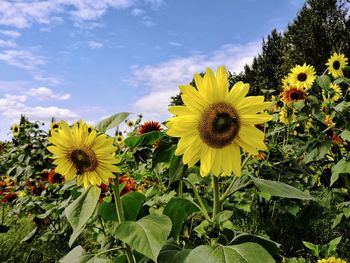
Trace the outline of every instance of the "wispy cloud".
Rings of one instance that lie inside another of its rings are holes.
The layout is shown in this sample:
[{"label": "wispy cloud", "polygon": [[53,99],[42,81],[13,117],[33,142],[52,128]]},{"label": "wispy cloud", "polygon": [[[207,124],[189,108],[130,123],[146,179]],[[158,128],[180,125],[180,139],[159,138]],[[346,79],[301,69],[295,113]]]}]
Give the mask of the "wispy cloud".
[{"label": "wispy cloud", "polygon": [[94,41],[88,41],[88,46],[92,49],[98,49],[104,47],[104,44],[100,42]]},{"label": "wispy cloud", "polygon": [[261,50],[261,41],[249,43],[245,45],[225,45],[208,55],[199,54],[186,57],[179,57],[154,65],[150,65],[142,67],[132,66],[132,77],[128,83],[136,87],[143,85],[149,89],[148,95],[139,98],[134,104],[135,112],[140,112],[158,119],[167,115],[167,107],[170,102],[170,97],[175,95],[179,92],[178,85],[189,83],[192,79],[195,72],[204,72],[207,66],[214,69],[221,65],[226,65],[228,70],[235,72],[240,72],[243,68],[245,64],[251,63],[252,59]]},{"label": "wispy cloud", "polygon": [[35,55],[32,53],[26,50],[6,50],[2,52],[0,52],[0,61],[2,61],[10,65],[23,69],[29,70],[33,70],[37,68],[37,66],[45,64],[46,62],[44,58],[40,56]]},{"label": "wispy cloud", "polygon": [[181,43],[172,41],[169,41],[168,44],[172,46],[179,47],[183,46],[182,45]]},{"label": "wispy cloud", "polygon": [[42,100],[50,100],[54,99],[61,100],[66,100],[70,98],[71,97],[69,93],[61,94],[62,93],[55,94],[51,89],[44,87],[39,87],[37,88],[33,88],[26,92],[26,95],[37,98],[37,99]]},{"label": "wispy cloud", "polygon": [[0,39],[0,47],[3,48],[13,48],[17,46],[17,44],[12,40],[4,40]]},{"label": "wispy cloud", "polygon": [[143,10],[138,8],[134,8],[131,12],[132,15],[135,16],[140,16],[144,14],[146,12]]},{"label": "wispy cloud", "polygon": [[17,31],[11,30],[0,30],[0,33],[8,37],[17,38],[21,36],[21,33]]}]

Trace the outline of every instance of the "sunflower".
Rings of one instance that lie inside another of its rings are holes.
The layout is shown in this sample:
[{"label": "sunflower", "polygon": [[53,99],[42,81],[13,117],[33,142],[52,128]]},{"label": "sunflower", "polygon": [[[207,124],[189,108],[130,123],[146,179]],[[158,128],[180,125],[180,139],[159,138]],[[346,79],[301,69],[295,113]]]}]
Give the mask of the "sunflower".
[{"label": "sunflower", "polygon": [[123,145],[124,141],[124,137],[122,135],[118,134],[115,136],[114,142],[115,144],[120,146]]},{"label": "sunflower", "polygon": [[11,126],[11,130],[13,134],[14,137],[18,137],[20,133],[20,126],[17,124],[15,124]]},{"label": "sunflower", "polygon": [[132,128],[134,126],[134,122],[132,120],[128,120],[127,119],[126,124],[128,128]]},{"label": "sunflower", "polygon": [[326,62],[328,72],[335,78],[342,77],[343,75],[343,70],[347,65],[348,58],[345,57],[344,54],[340,54],[334,53],[328,60],[327,64]]},{"label": "sunflower", "polygon": [[102,183],[109,184],[109,178],[114,178],[113,172],[119,172],[119,168],[115,166],[120,160],[115,155],[116,148],[113,144],[113,139],[104,134],[99,134],[94,130],[89,133],[87,124],[82,121],[75,123],[71,129],[65,121],[60,121],[60,129],[49,138],[49,141],[54,145],[48,146],[48,150],[53,154],[54,164],[58,165],[54,170],[64,176],[66,180],[71,180],[76,178],[78,186],[83,184],[85,188],[90,185],[99,185]]},{"label": "sunflower", "polygon": [[50,126],[50,132],[54,131],[57,132],[60,127],[58,122],[52,122]]},{"label": "sunflower", "polygon": [[145,122],[139,127],[138,134],[141,135],[150,132],[154,131],[158,131],[158,132],[162,131],[162,129],[159,122],[153,121],[147,121],[149,122]]},{"label": "sunflower", "polygon": [[290,105],[291,103],[296,102],[301,100],[305,100],[307,95],[306,96],[306,91],[302,88],[295,87],[291,86],[285,88],[284,89],[281,95],[282,98],[281,99],[286,105]]},{"label": "sunflower", "polygon": [[296,117],[295,112],[294,110],[285,106],[283,106],[279,114],[279,121],[285,124],[285,125],[289,125]]},{"label": "sunflower", "polygon": [[172,106],[168,110],[176,116],[168,120],[167,127],[167,135],[180,138],[175,154],[178,155],[183,155],[183,162],[191,168],[200,160],[200,172],[201,176],[207,176],[211,171],[215,176],[224,175],[230,175],[233,173],[238,177],[241,173],[241,156],[240,147],[253,155],[257,155],[260,150],[265,150],[266,146],[264,143],[264,133],[253,125],[263,123],[270,120],[271,116],[262,111],[271,107],[271,102],[264,102],[264,96],[257,96],[245,97],[249,90],[249,85],[242,82],[237,83],[229,90],[226,67],[219,67],[215,76],[211,69],[207,68],[206,73],[203,78],[196,73],[194,77],[197,89],[190,85],[180,86],[181,96],[185,106]]},{"label": "sunflower", "polygon": [[339,85],[335,84],[330,84],[328,88],[325,91],[325,88],[322,92],[323,98],[324,100],[328,100],[332,102],[335,102],[339,100],[342,96],[342,91]]},{"label": "sunflower", "polygon": [[296,87],[301,88],[309,89],[312,85],[316,77],[315,74],[316,74],[315,70],[313,66],[306,65],[306,63],[305,62],[303,66],[298,65],[293,68],[289,74],[289,81],[291,85]]},{"label": "sunflower", "polygon": [[317,261],[317,263],[348,263],[344,260],[339,258],[331,257],[327,259],[322,259]]}]

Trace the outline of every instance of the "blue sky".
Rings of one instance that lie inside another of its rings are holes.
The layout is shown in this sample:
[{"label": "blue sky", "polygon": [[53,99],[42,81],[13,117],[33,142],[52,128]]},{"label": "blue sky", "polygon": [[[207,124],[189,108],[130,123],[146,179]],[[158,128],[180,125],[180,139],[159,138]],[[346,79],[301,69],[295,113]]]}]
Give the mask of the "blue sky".
[{"label": "blue sky", "polygon": [[240,72],[245,64],[250,62],[255,55],[260,52],[261,41],[274,27],[283,32],[288,23],[292,21],[303,4],[303,0],[171,0],[35,0],[1,0],[0,5],[0,140],[7,139],[10,125],[17,122],[21,113],[26,114],[30,120],[50,121],[52,117],[69,121],[77,120],[81,118],[92,123],[96,123],[103,118],[118,112],[125,111],[135,113],[130,118],[136,118],[136,114],[142,113],[146,120],[156,120],[163,121],[168,117],[167,108],[170,96],[178,94],[178,84],[185,84],[192,80],[193,73],[204,71],[206,67],[215,68],[223,64],[231,71]]}]

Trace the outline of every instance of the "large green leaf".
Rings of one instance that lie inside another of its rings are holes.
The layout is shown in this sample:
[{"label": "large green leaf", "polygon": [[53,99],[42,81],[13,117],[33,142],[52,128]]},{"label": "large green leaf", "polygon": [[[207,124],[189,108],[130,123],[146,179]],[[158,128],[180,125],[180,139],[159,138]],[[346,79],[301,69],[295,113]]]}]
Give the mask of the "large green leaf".
[{"label": "large green leaf", "polygon": [[125,219],[127,221],[135,221],[142,205],[145,201],[147,197],[143,194],[139,192],[130,192],[125,195],[121,197]]},{"label": "large green leaf", "polygon": [[317,147],[313,149],[305,156],[303,161],[304,161],[305,164],[309,163],[309,162],[321,160],[326,154],[329,150],[332,145],[332,142],[330,141],[326,141]]},{"label": "large green leaf", "polygon": [[184,165],[182,161],[182,156],[177,156],[174,152],[170,160],[169,175],[169,184],[171,184],[179,180],[183,177],[185,172],[187,168],[187,165]]},{"label": "large green leaf", "polygon": [[258,244],[265,248],[270,254],[274,256],[276,255],[276,257],[279,253],[280,244],[273,241],[267,238],[261,236],[249,234],[247,233],[243,233],[238,235],[229,243],[232,245],[244,243],[249,242],[253,242]]},{"label": "large green leaf", "polygon": [[104,203],[100,204],[99,209],[98,208],[99,213],[104,220],[117,221],[119,221],[118,220],[115,203],[102,202]]},{"label": "large green leaf", "polygon": [[73,232],[70,238],[69,243],[70,247],[82,231],[84,229],[85,225],[93,213],[96,207],[100,195],[101,189],[95,186],[92,186],[87,189],[71,204],[65,209],[65,213],[68,220],[73,229]]},{"label": "large green leaf", "polygon": [[350,173],[350,161],[344,160],[346,159],[341,159],[337,164],[332,167],[332,173],[330,185],[332,186],[338,179],[339,178],[339,174],[344,173]]},{"label": "large green leaf", "polygon": [[103,120],[97,124],[95,128],[100,132],[104,133],[105,132],[109,129],[111,129],[116,127],[121,123],[128,117],[130,113],[126,112],[123,112],[116,114],[109,117]]},{"label": "large green leaf", "polygon": [[117,238],[130,245],[132,248],[156,262],[156,260],[163,245],[165,244],[172,227],[171,221],[168,216],[162,215],[149,215],[135,222],[126,221],[122,223],[117,226],[115,234],[116,238]]},{"label": "large green leaf", "polygon": [[166,135],[162,132],[154,131],[141,135],[137,135],[128,137],[124,142],[128,147],[134,147],[142,145],[152,145]]},{"label": "large green leaf", "polygon": [[182,250],[175,242],[172,238],[167,241],[167,242],[162,248],[157,259],[157,263],[183,263],[185,259],[191,250],[189,249],[184,249]]},{"label": "large green leaf", "polygon": [[261,246],[255,243],[243,243],[238,245],[226,246],[219,245],[213,246],[202,245],[193,249],[183,263],[201,263],[205,262],[212,263],[248,263],[271,263],[275,262],[271,255]]},{"label": "large green leaf", "polygon": [[330,78],[326,75],[320,75],[322,76],[317,76],[316,81],[319,86],[324,90],[327,90],[328,89],[330,84],[331,84],[331,82]]},{"label": "large green leaf", "polygon": [[253,181],[257,188],[262,192],[268,193],[269,195],[274,196],[288,198],[292,198],[304,200],[314,200],[314,199],[309,193],[305,192],[302,191],[296,188],[281,182],[274,181],[255,178],[253,178]]},{"label": "large green leaf", "polygon": [[74,248],[67,254],[61,259],[58,261],[61,263],[85,263],[89,261],[92,257],[92,255],[86,254],[86,252],[83,247],[82,247],[79,245]]},{"label": "large green leaf", "polygon": [[199,208],[192,202],[186,199],[176,197],[174,198],[173,198],[169,201],[164,209],[163,214],[167,215],[171,220],[173,225],[171,235],[176,239],[179,235],[181,231],[183,224],[188,217],[190,215],[195,212],[199,211]]}]

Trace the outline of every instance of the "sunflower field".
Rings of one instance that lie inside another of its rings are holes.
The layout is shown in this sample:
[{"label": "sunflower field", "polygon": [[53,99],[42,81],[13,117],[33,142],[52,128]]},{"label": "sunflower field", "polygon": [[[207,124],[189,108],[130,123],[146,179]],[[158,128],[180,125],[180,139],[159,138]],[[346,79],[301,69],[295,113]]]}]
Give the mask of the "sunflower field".
[{"label": "sunflower field", "polygon": [[0,262],[111,262],[118,263],[155,262],[164,263],[203,262],[262,263],[279,262],[292,263],[313,262],[344,263],[350,261],[350,87],[348,59],[344,54],[335,53],[324,63],[325,73],[317,76],[314,66],[307,64],[297,65],[281,80],[283,91],[277,96],[250,96],[250,85],[241,81],[231,82],[232,75],[221,65],[215,73],[208,67],[205,73],[195,74],[192,84],[180,85],[181,102],[168,108],[173,117],[161,123],[154,121],[143,122],[141,114],[134,120],[128,112],[118,113],[93,126],[80,119],[73,123],[52,121],[50,130],[44,131],[40,122],[32,122],[22,116],[20,122],[12,126],[12,140],[0,143],[0,191],[1,213],[0,236]]}]

